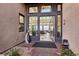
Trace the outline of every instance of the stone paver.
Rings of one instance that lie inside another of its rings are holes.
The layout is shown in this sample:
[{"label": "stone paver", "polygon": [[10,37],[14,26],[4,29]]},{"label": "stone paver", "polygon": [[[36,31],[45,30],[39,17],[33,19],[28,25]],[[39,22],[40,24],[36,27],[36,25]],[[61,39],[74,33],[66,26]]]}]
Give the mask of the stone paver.
[{"label": "stone paver", "polygon": [[59,56],[59,51],[55,48],[36,48],[36,47],[32,49],[31,54],[33,56]]},{"label": "stone paver", "polygon": [[30,56],[31,54],[31,52],[32,48],[22,47],[20,47],[18,53],[22,56]]},{"label": "stone paver", "polygon": [[19,50],[19,54],[22,56],[59,56],[59,52],[60,53],[56,48],[45,48],[33,47],[32,48],[20,47]]},{"label": "stone paver", "polygon": [[[24,46],[26,45],[21,46],[23,45],[19,46],[19,53],[23,56],[59,56],[60,54],[60,50],[59,52],[58,48],[55,48],[51,47],[53,48],[49,47],[33,47],[35,46],[31,47],[33,46],[26,46],[28,45]],[[46,44],[45,43],[45,45],[46,45]]]},{"label": "stone paver", "polygon": [[[36,43],[36,45],[33,44],[27,44],[25,42],[15,47],[13,47],[18,49],[18,52],[21,56],[59,56],[60,55],[60,52],[59,49],[57,47],[54,47],[54,43],[52,44],[52,43],[49,44],[49,43],[46,43],[46,44],[45,43]],[[45,46],[44,48],[43,46]],[[49,47],[47,47],[48,45]],[[39,44],[39,47],[38,44]],[[58,44],[59,47],[59,44]],[[40,44],[42,44],[40,45]],[[42,45],[42,47],[41,46]],[[52,45],[51,44],[52,44]],[[34,45],[34,46],[33,45]],[[37,45],[37,46],[36,46]],[[53,47],[52,46],[53,46]]]}]

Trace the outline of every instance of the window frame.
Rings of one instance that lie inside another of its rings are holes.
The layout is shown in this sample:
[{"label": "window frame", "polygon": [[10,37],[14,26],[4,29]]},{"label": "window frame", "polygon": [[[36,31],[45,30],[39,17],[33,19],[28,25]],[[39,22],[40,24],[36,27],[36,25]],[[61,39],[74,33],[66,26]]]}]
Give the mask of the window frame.
[{"label": "window frame", "polygon": [[[19,26],[19,28],[19,32],[23,32],[24,32],[25,28],[24,30],[25,26],[25,16],[23,14],[19,13],[19,25],[20,26],[22,24],[23,24],[23,30],[21,31],[20,28]],[[23,18],[23,22],[24,23],[20,23],[20,16],[24,17]]]},{"label": "window frame", "polygon": [[[56,21],[54,22],[57,22],[57,15],[61,15],[61,41],[62,39],[62,3],[54,3],[56,4],[50,3],[51,4],[47,3],[46,4],[44,3],[43,5],[43,3],[39,5],[38,4],[30,5],[32,4],[28,5],[27,10],[28,10],[27,15],[27,20],[29,16],[38,16],[38,27],[39,25],[39,17],[44,16],[51,16],[55,15],[56,19],[55,17]],[[43,6],[44,5],[51,5],[51,9],[52,7],[51,12],[41,13],[41,6]],[[34,6],[36,7],[37,5],[38,9],[38,13],[29,13],[29,9],[28,11],[29,7],[30,7]],[[57,11],[57,5],[61,5],[61,11]],[[53,8],[54,8],[54,9],[53,10]],[[28,21],[29,23],[29,20]],[[29,28],[29,25],[28,26]],[[56,25],[56,27],[57,27],[57,26]],[[38,31],[39,31],[39,30],[38,29]]]}]

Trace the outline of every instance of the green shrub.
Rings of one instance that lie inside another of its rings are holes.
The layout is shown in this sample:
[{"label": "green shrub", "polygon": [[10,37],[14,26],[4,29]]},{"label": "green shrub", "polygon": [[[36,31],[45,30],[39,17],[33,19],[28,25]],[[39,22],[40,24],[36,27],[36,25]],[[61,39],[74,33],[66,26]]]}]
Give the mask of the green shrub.
[{"label": "green shrub", "polygon": [[3,55],[15,56],[20,56],[19,52],[18,54],[18,49],[14,48],[16,49],[12,49],[8,52]]},{"label": "green shrub", "polygon": [[61,56],[75,56],[75,54],[69,49],[62,48],[61,51]]}]

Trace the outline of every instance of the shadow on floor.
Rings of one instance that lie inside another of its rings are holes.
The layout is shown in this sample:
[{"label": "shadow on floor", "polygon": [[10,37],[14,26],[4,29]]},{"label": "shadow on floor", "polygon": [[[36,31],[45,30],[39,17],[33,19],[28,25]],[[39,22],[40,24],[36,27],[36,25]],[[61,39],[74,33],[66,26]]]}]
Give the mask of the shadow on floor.
[{"label": "shadow on floor", "polygon": [[54,42],[50,42],[46,41],[47,42],[43,41],[45,42],[39,42],[33,43],[35,44],[31,47],[37,47],[48,48],[57,48]]}]

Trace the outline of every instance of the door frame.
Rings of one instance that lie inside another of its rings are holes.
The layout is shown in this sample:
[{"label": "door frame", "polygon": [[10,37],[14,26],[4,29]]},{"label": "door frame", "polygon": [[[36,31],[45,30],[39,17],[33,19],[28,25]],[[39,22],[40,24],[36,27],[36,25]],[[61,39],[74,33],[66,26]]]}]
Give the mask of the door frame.
[{"label": "door frame", "polygon": [[[34,13],[33,15],[32,13],[28,13],[26,14],[26,24],[27,24],[26,29],[27,30],[26,33],[29,30],[29,16],[37,16],[38,17],[38,34],[39,34],[39,37],[40,37],[39,31],[40,31],[40,18],[41,16],[55,16],[55,43],[59,39],[57,38],[57,29],[59,28],[57,27],[57,22],[58,20],[57,20],[57,17],[58,15],[61,15],[61,33],[60,34],[61,34],[61,42],[62,42],[62,7],[61,7],[61,11],[58,12],[57,10],[54,10],[51,13],[40,13],[41,6],[39,4],[37,4],[37,7],[38,7],[38,13]],[[30,4],[30,5],[28,5],[28,7],[27,7],[27,12],[29,9],[30,6],[33,6]],[[52,6],[53,4],[51,4],[49,3],[48,5],[51,5]],[[58,4],[55,4],[56,5],[56,9]],[[61,5],[62,6],[62,4]],[[41,4],[42,5],[42,4]],[[53,7],[52,7],[53,8]],[[40,39],[40,38],[39,38]],[[40,40],[39,41],[40,41]]]}]

